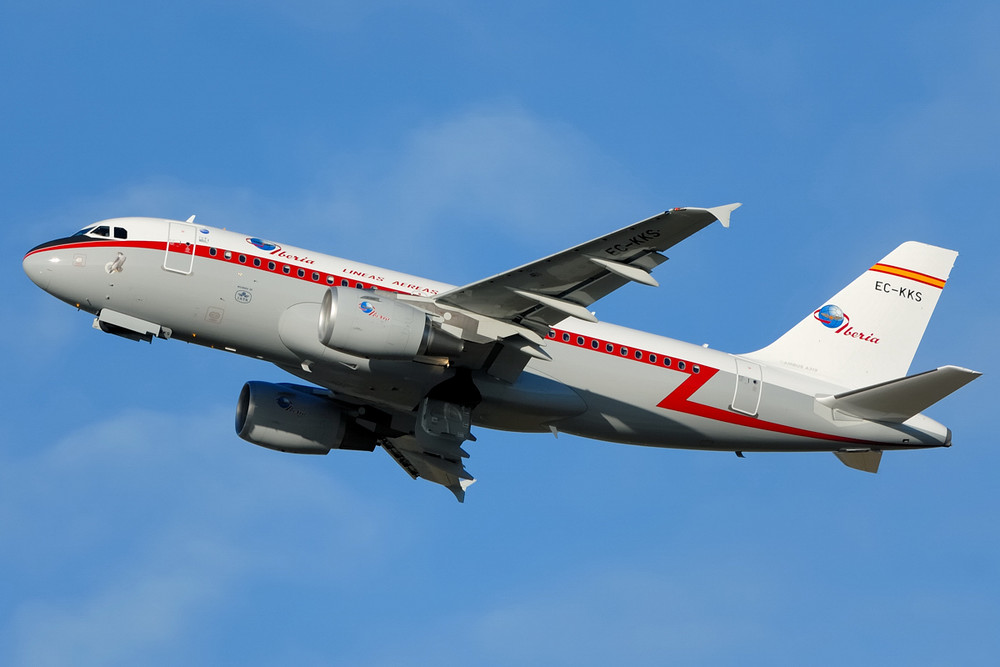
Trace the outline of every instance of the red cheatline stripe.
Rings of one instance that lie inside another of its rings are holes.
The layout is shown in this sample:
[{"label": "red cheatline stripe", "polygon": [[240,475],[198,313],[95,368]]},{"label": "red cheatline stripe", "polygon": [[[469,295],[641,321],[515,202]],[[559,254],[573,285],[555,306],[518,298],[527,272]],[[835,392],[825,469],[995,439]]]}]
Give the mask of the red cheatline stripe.
[{"label": "red cheatline stripe", "polygon": [[938,278],[925,274],[907,269],[890,265],[880,263],[872,266],[870,270],[902,277],[935,287],[942,288],[945,286],[946,280]]},{"label": "red cheatline stripe", "polygon": [[693,415],[713,420],[761,430],[812,439],[859,444],[873,444],[872,442],[797,428],[782,424],[765,421],[761,419],[698,403],[689,400],[691,396],[714,376],[718,369],[706,369],[701,375],[691,375],[676,389],[659,403],[657,407]]},{"label": "red cheatline stripe", "polygon": [[[699,403],[690,400],[693,394],[701,388],[717,373],[718,369],[656,353],[652,353],[657,361],[651,361],[649,350],[622,345],[608,340],[579,335],[567,330],[553,329],[549,336],[549,340],[588,351],[604,353],[618,358],[660,367],[666,370],[683,373],[688,376],[676,389],[658,403],[657,407],[712,420],[760,430],[817,440],[823,440],[853,444],[878,444],[871,441],[851,438],[793,427]],[[569,334],[569,340],[564,340],[563,333]],[[596,348],[591,345],[591,341],[599,342]],[[669,366],[662,363],[669,359]],[[612,350],[606,349],[610,343]]]},{"label": "red cheatline stripe", "polygon": [[[250,269],[267,272],[272,274],[315,284],[352,287],[363,289],[375,288],[384,291],[400,293],[433,295],[437,292],[423,290],[418,286],[399,286],[370,281],[356,276],[344,275],[321,270],[311,265],[303,265],[269,259],[268,257],[251,254],[245,250],[232,250],[208,244],[198,244],[194,246],[196,256],[203,259],[234,264]],[[36,254],[56,250],[72,250],[103,247],[148,249],[163,252],[166,246],[166,241],[83,240],[55,246],[48,246],[30,251],[26,257]],[[254,258],[260,259],[261,265],[256,267],[253,263]],[[298,275],[299,268],[303,270],[303,275]],[[216,255],[211,254],[212,249],[216,249]],[[274,263],[274,269],[270,268],[270,263]],[[283,267],[288,267],[287,274]]]}]

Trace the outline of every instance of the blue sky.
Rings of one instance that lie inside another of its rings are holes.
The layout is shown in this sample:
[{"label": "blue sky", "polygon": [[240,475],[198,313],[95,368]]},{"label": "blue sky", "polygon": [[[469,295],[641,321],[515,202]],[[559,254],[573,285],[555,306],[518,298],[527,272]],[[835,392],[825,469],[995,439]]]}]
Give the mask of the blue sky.
[{"label": "blue sky", "polygon": [[[992,418],[999,372],[995,201],[1000,147],[1000,9],[988,2],[695,3],[186,1],[143,3],[44,1],[0,4],[0,192],[8,237],[0,269],[9,304],[3,341],[6,415],[0,434],[0,662],[13,665],[338,664],[704,664],[992,664],[1000,650],[1000,542],[996,475],[1000,462]],[[678,247],[656,274],[662,288],[627,287],[596,305],[602,319],[738,353],[764,346],[903,240],[915,239],[957,249],[961,254],[911,370],[952,363],[987,373],[928,412],[955,432],[952,449],[887,455],[877,476],[850,471],[828,454],[748,455],[645,449],[560,437],[479,431],[469,466],[479,479],[463,506],[435,485],[412,481],[383,453],[335,452],[324,458],[286,456],[251,446],[233,434],[234,403],[245,379],[286,380],[268,365],[172,342],[134,343],[92,331],[89,319],[41,292],[20,271],[25,250],[95,220],[129,214],[188,218],[454,283],[467,282],[537,258],[674,206],[712,206],[742,200],[729,231],[713,226]]]}]

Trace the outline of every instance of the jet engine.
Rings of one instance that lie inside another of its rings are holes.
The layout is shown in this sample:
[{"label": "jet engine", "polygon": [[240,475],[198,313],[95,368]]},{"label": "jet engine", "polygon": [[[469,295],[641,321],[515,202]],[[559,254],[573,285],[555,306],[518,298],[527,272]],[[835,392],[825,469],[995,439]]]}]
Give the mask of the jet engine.
[{"label": "jet engine", "polygon": [[377,359],[411,359],[420,355],[450,357],[459,355],[463,348],[463,341],[435,327],[428,313],[406,303],[398,301],[393,293],[331,287],[324,296],[320,307],[319,326],[319,338],[323,345],[349,354]]},{"label": "jet engine", "polygon": [[315,394],[309,387],[251,381],[244,385],[238,401],[235,426],[239,437],[256,445],[284,452],[303,454],[326,454],[332,449],[346,449],[372,451],[377,443],[374,434],[361,428],[335,403],[324,396]]}]

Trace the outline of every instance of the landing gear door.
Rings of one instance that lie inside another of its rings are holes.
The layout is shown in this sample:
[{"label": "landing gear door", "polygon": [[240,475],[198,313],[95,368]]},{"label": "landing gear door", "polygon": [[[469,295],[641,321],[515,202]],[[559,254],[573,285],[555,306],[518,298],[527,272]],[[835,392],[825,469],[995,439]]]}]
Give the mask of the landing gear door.
[{"label": "landing gear door", "polygon": [[192,272],[197,236],[195,225],[186,222],[170,221],[165,256],[163,268],[167,270],[188,275]]},{"label": "landing gear door", "polygon": [[741,358],[736,358],[737,371],[735,392],[731,408],[735,411],[752,416],[757,416],[762,388],[762,372],[760,364]]}]

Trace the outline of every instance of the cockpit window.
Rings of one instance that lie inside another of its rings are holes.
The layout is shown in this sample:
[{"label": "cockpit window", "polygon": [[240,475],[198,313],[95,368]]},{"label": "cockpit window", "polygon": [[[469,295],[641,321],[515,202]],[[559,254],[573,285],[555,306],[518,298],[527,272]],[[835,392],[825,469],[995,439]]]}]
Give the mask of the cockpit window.
[{"label": "cockpit window", "polygon": [[81,229],[72,236],[94,236],[107,238],[124,239],[128,239],[128,233],[126,229],[121,227],[114,227],[107,225],[92,225]]}]

